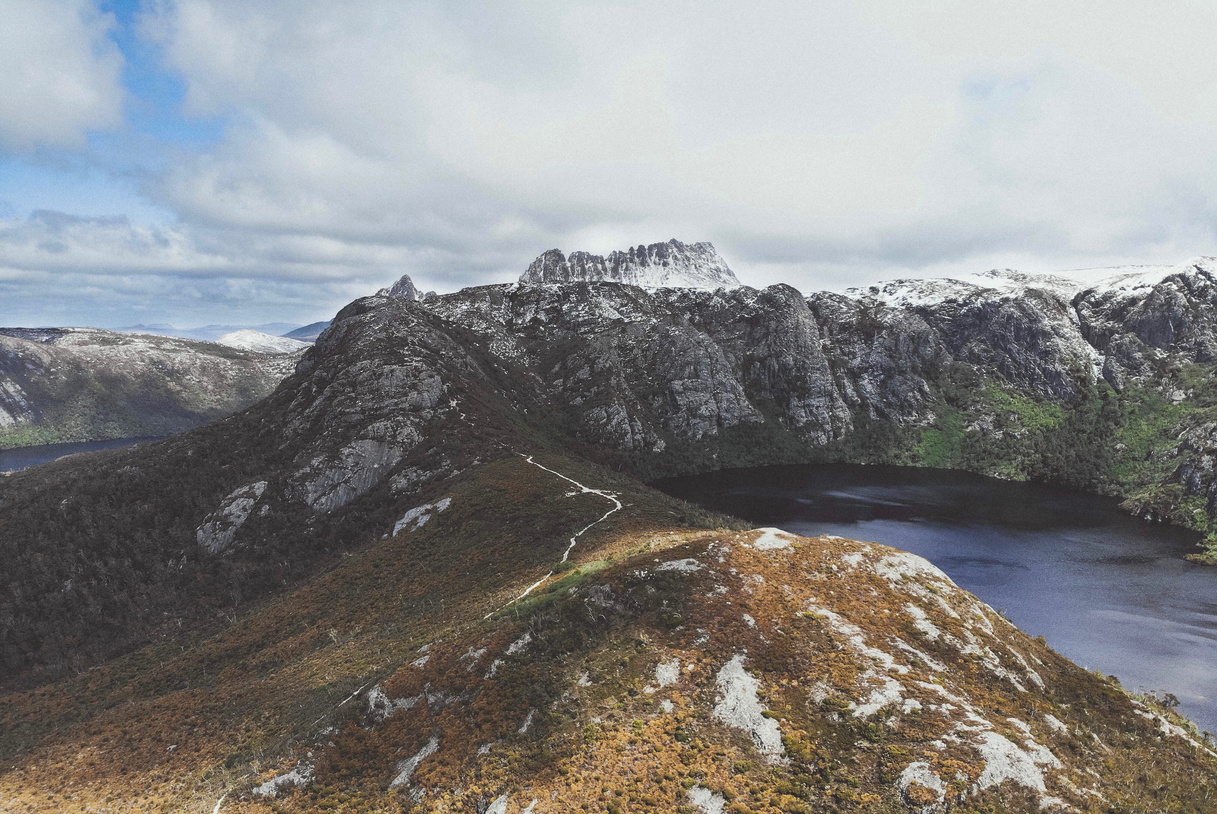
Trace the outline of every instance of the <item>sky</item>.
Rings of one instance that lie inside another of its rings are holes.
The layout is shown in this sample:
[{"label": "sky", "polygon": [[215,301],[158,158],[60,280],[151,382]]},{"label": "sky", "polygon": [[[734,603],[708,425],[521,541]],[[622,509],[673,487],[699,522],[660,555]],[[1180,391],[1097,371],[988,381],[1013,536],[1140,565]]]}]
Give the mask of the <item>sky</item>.
[{"label": "sky", "polygon": [[1047,272],[1131,263],[1175,263],[1217,252],[1217,59],[1217,5],[1210,2],[806,2],[503,2],[334,0],[0,0],[0,312],[0,325],[244,324],[317,321],[408,272],[421,289],[441,291],[515,279],[535,256],[550,248],[599,252],[663,240],[712,241],[746,285],[790,284],[806,293],[902,277],[944,276],[1002,268]]}]

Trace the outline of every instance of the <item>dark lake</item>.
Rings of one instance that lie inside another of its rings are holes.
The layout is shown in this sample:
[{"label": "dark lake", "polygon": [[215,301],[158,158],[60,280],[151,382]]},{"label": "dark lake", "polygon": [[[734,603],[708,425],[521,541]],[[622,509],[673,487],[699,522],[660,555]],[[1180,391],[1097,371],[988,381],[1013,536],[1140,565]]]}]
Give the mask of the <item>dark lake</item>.
[{"label": "dark lake", "polygon": [[757,523],[808,536],[831,534],[894,546],[926,557],[962,586],[1005,614],[1028,634],[1045,636],[1052,647],[1084,667],[1117,676],[1128,689],[1173,694],[1181,700],[1181,710],[1206,730],[1217,732],[1217,568],[1188,563],[1182,556],[1196,550],[1197,534],[1146,523],[1122,513],[1113,499],[1036,485],[1011,483],[958,472],[891,467],[820,465],[742,469],[660,481],[653,485],[676,497]]},{"label": "dark lake", "polygon": [[128,438],[106,440],[52,444],[10,449],[0,449],[0,472],[18,471],[34,465],[48,462],[75,453],[127,447],[137,443],[161,440],[157,438]]}]

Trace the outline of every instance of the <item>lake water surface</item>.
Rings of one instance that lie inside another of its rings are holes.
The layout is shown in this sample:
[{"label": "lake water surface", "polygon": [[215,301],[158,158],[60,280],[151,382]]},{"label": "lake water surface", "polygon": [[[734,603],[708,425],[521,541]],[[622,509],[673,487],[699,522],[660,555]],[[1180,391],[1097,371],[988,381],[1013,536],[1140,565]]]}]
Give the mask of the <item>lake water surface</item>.
[{"label": "lake water surface", "polygon": [[64,443],[7,449],[0,449],[0,472],[8,472],[17,471],[35,465],[52,461],[70,454],[127,447],[141,442],[160,440],[160,438],[128,438],[94,441]]},{"label": "lake water surface", "polygon": [[1183,711],[1205,730],[1217,732],[1217,568],[1188,563],[1182,556],[1196,550],[1197,534],[1141,522],[1121,512],[1113,499],[1035,485],[1011,483],[958,472],[890,467],[818,465],[733,470],[656,482],[655,486],[670,494],[711,509],[806,536],[828,534],[891,545],[926,557],[962,586],[1005,614],[1028,634],[1045,636],[1052,647],[1082,666],[1118,676],[1126,688],[1175,694]]}]

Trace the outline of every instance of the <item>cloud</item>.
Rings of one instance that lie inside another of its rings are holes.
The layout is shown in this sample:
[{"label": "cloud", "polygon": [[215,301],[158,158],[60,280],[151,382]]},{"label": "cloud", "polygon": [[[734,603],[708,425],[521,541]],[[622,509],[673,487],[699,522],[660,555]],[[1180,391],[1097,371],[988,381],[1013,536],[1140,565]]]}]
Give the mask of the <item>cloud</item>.
[{"label": "cloud", "polygon": [[[1214,150],[1201,144],[1217,127],[1213,113],[1188,113],[1193,104],[1217,111],[1209,69],[1169,70],[1171,24],[1153,24],[1157,61],[1141,48],[1143,14],[1066,14],[1051,4],[991,21],[983,9],[961,3],[947,14],[911,14],[903,4],[761,4],[745,6],[671,4],[519,5],[480,20],[462,4],[251,4],[201,1],[179,3],[163,24],[168,59],[189,79],[191,105],[201,113],[236,113],[243,122],[223,149],[175,170],[160,191],[176,210],[219,227],[324,233],[340,241],[391,240],[485,253],[491,245],[516,258],[588,231],[639,230],[628,242],[661,238],[678,226],[690,238],[736,235],[746,263],[766,241],[807,245],[803,266],[848,256],[860,263],[927,263],[1010,248],[1064,255],[1162,249],[1210,238],[1205,190],[1214,178]],[[1059,23],[1045,35],[1042,19]]]},{"label": "cloud", "polygon": [[1172,262],[1213,251],[1217,184],[1217,65],[1202,58],[1217,31],[1217,12],[1202,4],[1013,4],[862,2],[647,3],[461,2],[179,0],[148,5],[140,30],[185,88],[182,114],[225,122],[219,142],[173,152],[143,180],[143,193],[177,220],[161,227],[104,221],[13,220],[0,234],[0,264],[17,270],[266,281],[266,291],[293,283],[319,300],[385,284],[403,272],[438,290],[514,278],[538,252],[554,247],[600,251],[673,237],[714,241],[746,283],[790,282],[805,290],[914,274],[946,274],[1006,265],[1044,271],[1121,262]]},{"label": "cloud", "polygon": [[25,153],[40,147],[82,147],[89,129],[116,127],[122,123],[121,53],[107,35],[115,23],[110,15],[100,13],[84,0],[0,0],[0,77],[0,147]]}]

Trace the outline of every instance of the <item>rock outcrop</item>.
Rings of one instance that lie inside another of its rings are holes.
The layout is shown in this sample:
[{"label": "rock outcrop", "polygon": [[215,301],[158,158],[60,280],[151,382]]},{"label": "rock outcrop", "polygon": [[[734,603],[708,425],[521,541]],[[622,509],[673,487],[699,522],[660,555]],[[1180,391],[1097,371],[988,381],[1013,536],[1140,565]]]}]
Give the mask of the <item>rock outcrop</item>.
[{"label": "rock outcrop", "polygon": [[418,292],[409,275],[402,275],[392,286],[381,290],[378,295],[404,299],[410,301],[416,301],[423,298]]}]

